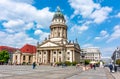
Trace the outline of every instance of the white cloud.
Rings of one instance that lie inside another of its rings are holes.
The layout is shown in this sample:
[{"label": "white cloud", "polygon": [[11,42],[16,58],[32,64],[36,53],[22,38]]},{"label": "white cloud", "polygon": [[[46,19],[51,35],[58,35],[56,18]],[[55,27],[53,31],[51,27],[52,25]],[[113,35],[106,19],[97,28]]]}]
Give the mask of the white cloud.
[{"label": "white cloud", "polygon": [[41,30],[37,30],[33,33],[36,35],[39,35],[40,36],[39,40],[40,38],[40,41],[42,41],[46,38],[48,38],[49,33],[45,32],[44,32]]},{"label": "white cloud", "polygon": [[70,17],[72,18],[76,16],[76,15],[80,15],[84,18],[87,18],[95,21],[93,22],[98,24],[101,23],[107,19],[109,14],[112,10],[112,8],[105,6],[106,7],[101,7],[101,5],[93,2],[93,0],[69,0],[70,5],[74,10],[74,12],[72,16]]},{"label": "white cloud", "polygon": [[109,37],[109,35],[107,31],[103,30],[99,33],[101,34],[93,39],[98,40],[102,40]]},{"label": "white cloud", "polygon": [[20,20],[11,20],[7,22],[2,23],[4,24],[2,25],[6,28],[19,28],[19,27],[24,25],[24,21]]},{"label": "white cloud", "polygon": [[34,0],[10,0],[12,1],[25,3],[32,4],[34,3]]},{"label": "white cloud", "polygon": [[115,48],[113,47],[102,47],[104,48],[100,48],[102,55],[102,56],[107,57],[111,57],[113,52],[114,52]]},{"label": "white cloud", "polygon": [[[36,26],[37,28],[48,29],[49,26],[51,22],[54,12],[51,12],[49,9],[49,7],[46,7],[42,9],[38,9],[30,4],[33,4],[34,2],[34,0],[0,0],[0,21],[3,23],[1,23],[3,26],[2,31],[0,31],[0,41],[3,41],[1,42],[0,43],[0,45],[4,45],[15,46],[20,47],[26,43],[34,44],[38,41],[37,40],[33,38],[26,34],[26,31],[31,29],[36,30]],[[40,37],[40,39],[43,39],[48,36],[48,33],[43,32]],[[3,31],[4,29],[4,33]],[[4,37],[4,41],[3,39]]]},{"label": "white cloud", "polygon": [[37,30],[33,33],[36,35],[37,35],[44,33],[40,30]]},{"label": "white cloud", "polygon": [[87,16],[91,15],[92,11],[95,9],[101,8],[100,7],[100,5],[99,4],[95,4],[92,0],[69,0],[69,2],[71,6],[75,11],[74,10],[74,15],[82,15],[84,17],[89,17]]},{"label": "white cloud", "polygon": [[88,27],[88,26],[83,25],[83,26],[74,25],[71,29],[71,33],[72,32],[78,31],[76,32],[81,33],[89,28]]},{"label": "white cloud", "polygon": [[100,37],[95,37],[95,40],[100,40],[102,38]]},{"label": "white cloud", "polygon": [[[34,44],[34,46],[37,42],[37,40],[30,37],[26,34],[24,32],[20,32],[15,34],[10,34],[3,32],[0,31],[0,38],[3,38],[1,39],[0,40],[1,41],[2,41],[0,44],[3,45],[13,46],[16,47],[20,47],[27,43]],[[3,41],[3,39],[4,39],[4,40]]]},{"label": "white cloud", "polygon": [[84,48],[93,47],[93,45],[91,44],[85,44],[81,46]]},{"label": "white cloud", "polygon": [[110,42],[117,39],[120,39],[120,25],[116,25],[113,29],[114,32],[110,35],[110,37],[107,42]]},{"label": "white cloud", "polygon": [[120,18],[120,11],[116,16],[116,17]]},{"label": "white cloud", "polygon": [[5,20],[7,21],[14,20],[18,19],[24,21],[25,23],[34,22],[35,22],[41,25],[42,26],[44,26],[44,28],[49,26],[50,23],[53,16],[53,12],[50,12],[48,7],[44,8],[40,10],[38,10],[33,6],[27,3],[23,3],[22,1],[22,3],[18,1],[4,0],[5,1],[0,0],[0,6],[1,4],[0,8],[0,12],[1,10],[0,15],[0,20]]},{"label": "white cloud", "polygon": [[33,22],[29,23],[31,22],[27,23],[26,23],[22,20],[18,20],[20,19],[16,20],[11,20],[7,22],[3,22],[2,26],[3,25],[6,29],[4,29],[8,32],[12,33],[16,32],[25,31],[30,29],[34,27],[34,23]]},{"label": "white cloud", "polygon": [[90,16],[90,18],[94,19],[94,22],[99,24],[100,23],[101,23],[108,18],[109,13],[113,10],[112,9],[108,7],[103,7],[99,9],[94,11]]}]

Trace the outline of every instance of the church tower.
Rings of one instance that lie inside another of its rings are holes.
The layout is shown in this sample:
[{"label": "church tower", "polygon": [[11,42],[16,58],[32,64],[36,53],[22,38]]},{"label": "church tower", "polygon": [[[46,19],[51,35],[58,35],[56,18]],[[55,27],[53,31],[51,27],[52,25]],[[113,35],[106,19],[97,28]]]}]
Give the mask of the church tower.
[{"label": "church tower", "polygon": [[66,44],[67,40],[67,27],[66,23],[65,25],[66,21],[63,14],[62,13],[59,7],[57,7],[57,11],[55,13],[53,17],[52,22],[50,26],[51,33],[50,36],[50,40],[58,43],[64,42],[62,43]]},{"label": "church tower", "polygon": [[68,61],[72,62],[76,61],[74,62],[79,62],[80,60],[80,47],[76,39],[76,44],[75,42],[71,42],[69,41],[68,43],[67,34],[67,27],[65,18],[61,11],[59,7],[57,7],[57,10],[54,15],[52,19],[52,21],[50,27],[50,34],[47,40],[46,38],[41,44],[37,43],[37,50],[36,57],[36,61],[39,65],[39,63],[47,64],[59,62],[63,62]]}]

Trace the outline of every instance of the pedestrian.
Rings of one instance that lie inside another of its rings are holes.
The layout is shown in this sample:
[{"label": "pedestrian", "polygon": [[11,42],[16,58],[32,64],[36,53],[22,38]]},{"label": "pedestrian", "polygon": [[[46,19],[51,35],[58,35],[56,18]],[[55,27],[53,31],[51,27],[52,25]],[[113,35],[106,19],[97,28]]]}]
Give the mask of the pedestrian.
[{"label": "pedestrian", "polygon": [[91,63],[90,66],[91,70],[93,66]]},{"label": "pedestrian", "polygon": [[96,65],[94,63],[93,68],[94,66],[94,70],[96,70]]},{"label": "pedestrian", "polygon": [[33,62],[32,67],[33,65],[33,69],[35,69],[36,65],[36,62]]},{"label": "pedestrian", "polygon": [[114,71],[117,72],[117,66],[114,66]]},{"label": "pedestrian", "polygon": [[113,65],[111,63],[109,66],[110,71],[111,73],[113,69]]}]

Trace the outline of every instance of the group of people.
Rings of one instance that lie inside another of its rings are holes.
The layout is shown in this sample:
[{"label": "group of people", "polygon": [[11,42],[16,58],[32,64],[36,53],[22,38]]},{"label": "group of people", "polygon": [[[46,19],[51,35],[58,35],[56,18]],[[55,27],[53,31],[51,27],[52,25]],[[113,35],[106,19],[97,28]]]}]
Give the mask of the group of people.
[{"label": "group of people", "polygon": [[112,71],[117,72],[117,66],[114,65],[113,67],[113,64],[110,64],[109,66],[110,72],[114,72]]},{"label": "group of people", "polygon": [[95,71],[96,67],[96,64],[90,64],[90,68],[92,69],[93,67]]}]

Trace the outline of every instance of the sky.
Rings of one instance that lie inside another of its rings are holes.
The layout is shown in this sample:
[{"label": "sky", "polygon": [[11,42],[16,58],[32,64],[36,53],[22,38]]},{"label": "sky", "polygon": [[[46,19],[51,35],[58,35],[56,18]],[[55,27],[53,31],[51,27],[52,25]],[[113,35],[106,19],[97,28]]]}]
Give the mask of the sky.
[{"label": "sky", "polygon": [[27,43],[29,44],[36,45],[38,41],[41,42],[50,34],[50,29],[49,29],[53,16],[56,11],[56,7],[59,6],[61,10],[65,17],[67,26],[68,26],[68,33],[67,31],[68,36],[68,40],[74,41],[77,37],[78,43],[79,43],[81,48],[95,47],[99,49],[102,55],[102,57],[111,57],[112,54],[114,50],[118,47],[120,47],[120,9],[119,0],[0,0],[0,45],[9,46],[13,47],[20,48]]}]

